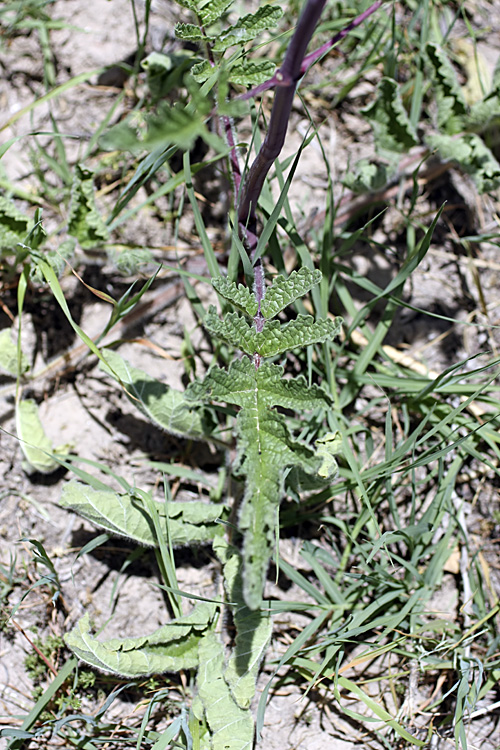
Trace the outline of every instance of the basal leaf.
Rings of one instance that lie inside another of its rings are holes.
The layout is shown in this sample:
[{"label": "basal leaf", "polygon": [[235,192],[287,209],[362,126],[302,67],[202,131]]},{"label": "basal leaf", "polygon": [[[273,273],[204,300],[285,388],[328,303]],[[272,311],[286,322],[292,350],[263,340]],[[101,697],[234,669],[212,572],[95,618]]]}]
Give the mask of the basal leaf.
[{"label": "basal leaf", "polygon": [[0,250],[12,251],[15,247],[17,243],[24,241],[28,232],[30,221],[28,217],[18,210],[13,202],[3,196],[0,196]]},{"label": "basal leaf", "polygon": [[[199,642],[199,666],[197,678],[198,700],[202,707],[212,736],[212,750],[249,750],[253,747],[254,731],[254,723],[250,711],[242,708],[237,704],[224,677],[224,649],[216,633],[211,631]],[[199,714],[195,704],[194,709],[198,716],[202,718]]]},{"label": "basal leaf", "polygon": [[68,218],[68,233],[76,238],[83,249],[91,249],[99,246],[106,242],[109,236],[108,230],[95,204],[93,182],[93,171],[80,164],[76,164],[71,196]]},{"label": "basal leaf", "polygon": [[294,271],[286,278],[280,275],[275,277],[271,286],[266,289],[265,297],[261,304],[261,312],[266,319],[272,318],[296,300],[306,294],[316,285],[321,281],[322,276],[321,271],[317,270],[312,271],[306,267],[302,267],[298,271]]},{"label": "basal leaf", "polygon": [[390,152],[403,153],[419,142],[415,129],[411,123],[403,104],[398,84],[394,79],[385,77],[378,83],[375,101],[361,112],[372,124],[377,145],[381,149]]},{"label": "basal leaf", "polygon": [[387,184],[389,180],[389,172],[387,165],[374,163],[366,159],[362,159],[356,164],[355,171],[347,173],[343,180],[344,185],[354,192],[359,193],[373,192],[379,190]]},{"label": "basal leaf", "polygon": [[[95,525],[104,529],[113,534],[126,537],[146,546],[158,546],[158,541],[153,521],[144,503],[133,493],[118,493],[111,491],[96,490],[75,480],[71,480],[63,488],[59,505],[74,511]],[[224,531],[224,526],[217,521],[227,516],[227,508],[223,505],[195,501],[187,502],[171,501],[167,506],[164,502],[156,504],[160,525],[172,546],[210,542]],[[168,532],[166,519],[168,509]]]},{"label": "basal leaf", "polygon": [[5,328],[0,331],[0,371],[7,374],[15,377],[19,374],[24,374],[29,368],[29,362],[23,353],[21,353],[20,372],[18,373],[19,366],[18,359],[18,351],[17,344],[13,341],[10,328]]},{"label": "basal leaf", "polygon": [[442,160],[452,160],[458,163],[462,170],[472,177],[480,193],[496,190],[500,185],[500,164],[478,134],[465,134],[458,137],[443,135],[436,135],[426,138],[427,142],[430,147],[438,150]]},{"label": "basal leaf", "polygon": [[258,304],[254,297],[251,293],[249,289],[241,284],[237,284],[225,277],[219,276],[212,280],[212,285],[217,292],[219,294],[240,310],[252,318],[256,315],[258,308]]},{"label": "basal leaf", "polygon": [[226,29],[218,36],[213,48],[217,52],[223,52],[230,47],[235,45],[240,46],[254,39],[263,30],[275,27],[283,14],[283,9],[278,6],[268,4],[261,5],[255,13],[246,15],[239,19],[235,25]]},{"label": "basal leaf", "polygon": [[438,107],[437,124],[440,129],[449,134],[459,133],[463,130],[465,117],[467,113],[467,106],[455,72],[446,54],[437,44],[430,42],[426,46],[426,52],[430,64],[433,84],[432,93]]},{"label": "basal leaf", "polygon": [[84,662],[103,671],[119,675],[132,680],[137,677],[196,668],[199,662],[198,647],[210,628],[215,615],[216,605],[204,602],[193,609],[190,614],[173,621],[161,627],[150,635],[133,638],[115,638],[100,642],[90,631],[90,617],[86,613],[65,637],[68,647]]},{"label": "basal leaf", "polygon": [[45,474],[49,474],[60,468],[60,464],[52,455],[59,452],[67,453],[69,447],[65,446],[55,450],[50,440],[45,433],[40,419],[36,402],[30,398],[17,402],[16,409],[16,429],[22,451],[27,461],[25,468],[28,473],[39,472]]},{"label": "basal leaf", "polygon": [[210,432],[208,419],[204,411],[194,406],[192,401],[187,401],[184,394],[153,378],[142,370],[133,367],[116,352],[110,350],[106,350],[102,353],[107,365],[100,364],[101,369],[123,384],[130,401],[142,411],[152,422],[170,433],[185,437],[200,439],[207,436]]}]

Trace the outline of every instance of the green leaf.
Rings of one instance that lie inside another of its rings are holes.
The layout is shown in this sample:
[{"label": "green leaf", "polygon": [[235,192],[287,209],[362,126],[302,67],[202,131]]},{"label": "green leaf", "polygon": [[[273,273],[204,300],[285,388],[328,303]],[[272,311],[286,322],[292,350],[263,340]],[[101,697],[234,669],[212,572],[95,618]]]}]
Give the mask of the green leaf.
[{"label": "green leaf", "polygon": [[229,301],[237,308],[252,318],[256,315],[258,308],[258,304],[255,298],[251,293],[249,289],[241,284],[237,284],[225,277],[219,276],[216,278],[212,279],[212,285],[217,292],[224,298]]},{"label": "green leaf", "polygon": [[233,697],[240,708],[248,709],[255,694],[256,684],[260,666],[272,634],[272,620],[269,614],[260,610],[250,610],[246,605],[243,598],[242,563],[241,557],[237,549],[228,544],[224,538],[219,538],[214,544],[214,550],[224,566],[224,580],[227,596],[233,603],[233,621],[236,631],[235,644],[224,672],[224,678],[229,686]]},{"label": "green leaf", "polygon": [[342,322],[338,317],[335,321],[328,319],[315,321],[311,315],[300,315],[295,319],[284,325],[277,321],[267,321],[262,332],[256,332],[243,317],[236,313],[228,313],[222,321],[217,315],[215,307],[210,306],[204,321],[205,326],[211,334],[249,355],[257,353],[264,357],[274,356],[296,348],[326,341],[338,335]]},{"label": "green leaf", "polygon": [[343,180],[343,184],[354,192],[359,193],[373,192],[381,189],[389,182],[389,171],[386,165],[382,164],[376,164],[366,159],[362,159],[356,165],[355,171],[347,174]]},{"label": "green leaf", "polygon": [[263,30],[275,27],[283,14],[283,9],[278,6],[267,4],[260,6],[254,14],[248,14],[239,19],[235,25],[226,29],[218,36],[214,46],[215,52],[223,52],[230,47],[235,45],[240,46],[254,39]]},{"label": "green leaf", "polygon": [[432,94],[437,104],[438,109],[437,116],[437,124],[440,129],[449,134],[459,133],[463,130],[465,117],[467,113],[467,106],[455,72],[446,54],[437,44],[430,42],[426,46],[426,52],[431,69],[432,83]]},{"label": "green leaf", "polygon": [[270,408],[274,405],[290,408],[314,408],[328,404],[329,397],[317,386],[308,388],[302,379],[283,380],[283,368],[265,362],[257,370],[249,359],[232,362],[228,371],[213,367],[203,382],[191,384],[186,394],[188,398],[223,401],[242,407],[236,421],[238,453],[234,472],[246,475],[246,489],[240,511],[239,526],[244,535],[243,560],[244,601],[251,610],[260,608],[265,577],[275,538],[276,512],[283,494],[284,473],[286,468],[295,466],[310,474],[326,473],[325,462],[329,446],[316,452],[306,445],[293,438],[283,415]]},{"label": "green leaf", "polygon": [[[61,242],[57,250],[51,250],[45,253],[40,253],[50,265],[58,278],[62,275],[66,267],[66,261],[69,261],[74,255],[76,244],[75,238],[69,238]],[[30,278],[37,283],[45,284],[45,278],[37,262],[37,257],[33,254],[33,264],[30,270]]]},{"label": "green leaf", "polygon": [[[63,487],[60,503],[62,507],[73,510],[96,526],[106,529],[110,533],[132,539],[142,545],[157,547],[159,543],[152,518],[146,506],[134,491],[120,494],[112,491],[96,490],[75,480],[72,480]],[[214,537],[223,533],[225,527],[217,521],[227,516],[227,506],[199,501],[183,502],[173,501],[167,504],[161,502],[155,505],[162,530],[173,546],[211,542]],[[168,509],[168,528],[166,517]]]},{"label": "green leaf", "polygon": [[17,344],[13,342],[10,328],[5,328],[0,331],[0,371],[12,376],[16,377],[20,374],[24,374],[30,367],[28,360],[21,351],[20,373],[18,365],[18,349]]},{"label": "green leaf", "polygon": [[197,11],[204,27],[207,27],[220,18],[233,2],[233,0],[209,0],[204,6]]},{"label": "green leaf", "polygon": [[375,101],[360,112],[372,123],[377,147],[385,151],[400,153],[405,152],[418,143],[417,132],[411,123],[402,101],[399,87],[396,81],[385,76],[378,84]]},{"label": "green leaf", "polygon": [[112,254],[112,259],[115,263],[119,273],[125,275],[136,275],[139,271],[140,267],[147,263],[151,263],[154,259],[151,251],[147,248],[125,248],[124,250]]},{"label": "green leaf", "polygon": [[211,750],[249,750],[253,747],[254,731],[254,723],[250,712],[238,706],[224,677],[224,648],[217,635],[212,630],[199,642],[199,666],[197,678],[198,695],[193,710],[201,721],[204,712],[212,737]]},{"label": "green leaf", "polygon": [[202,60],[204,61],[194,64],[190,71],[193,78],[197,83],[201,84],[207,81],[214,73],[216,69],[208,60]]},{"label": "green leaf", "polygon": [[89,615],[85,614],[65,637],[66,644],[82,661],[101,670],[132,679],[137,677],[196,668],[198,664],[198,646],[211,626],[216,610],[216,604],[202,603],[193,609],[190,614],[179,618],[161,627],[150,635],[123,639],[115,638],[101,642],[90,632],[90,622]]},{"label": "green leaf", "polygon": [[93,171],[80,164],[76,164],[70,203],[68,221],[68,233],[76,238],[83,249],[91,249],[99,246],[106,242],[109,236],[108,230],[95,205],[93,185]]},{"label": "green leaf", "polygon": [[437,135],[429,136],[426,140],[431,149],[437,149],[442,159],[446,161],[451,160],[457,162],[461,169],[472,177],[479,192],[482,193],[496,190],[500,185],[500,164],[478,134],[465,134],[458,137],[446,135]]},{"label": "green leaf", "polygon": [[147,77],[147,85],[154,100],[157,100],[168,95],[174,88],[181,85],[185,74],[189,70],[193,63],[193,58],[187,54],[165,54],[153,51],[141,63],[141,67],[146,71]]},{"label": "green leaf", "polygon": [[55,450],[50,440],[46,435],[39,417],[38,407],[35,401],[31,399],[27,399],[18,402],[16,406],[16,429],[20,444],[27,463],[25,469],[28,473],[39,472],[43,474],[49,474],[60,468],[61,464],[54,458],[54,454],[67,452],[69,446],[63,446]]},{"label": "green leaf", "polygon": [[256,61],[244,60],[243,62],[234,64],[229,66],[229,81],[235,84],[250,87],[256,86],[266,81],[273,76],[277,66],[272,61]]},{"label": "green leaf", "polygon": [[321,281],[322,276],[321,271],[317,270],[312,271],[306,267],[302,267],[297,271],[293,271],[288,278],[281,276],[276,276],[273,281],[272,286],[266,289],[265,297],[261,304],[261,312],[266,319],[272,318],[298,299],[306,294]]},{"label": "green leaf", "polygon": [[187,399],[222,401],[242,407],[248,406],[252,401],[256,387],[262,407],[279,406],[292,409],[310,410],[331,405],[331,397],[318,385],[307,386],[303,377],[285,380],[283,367],[274,364],[264,363],[256,370],[254,364],[247,358],[232,362],[228,371],[214,366],[202,382],[191,383],[186,393]]},{"label": "green leaf", "polygon": [[176,23],[174,30],[175,36],[180,39],[190,41],[206,41],[211,39],[203,33],[201,28],[193,24],[187,23]]},{"label": "green leaf", "polygon": [[332,433],[330,432],[315,441],[316,454],[322,461],[321,465],[317,472],[320,477],[324,479],[331,479],[335,477],[338,472],[338,465],[334,456],[339,453],[342,447],[342,438],[339,432]]},{"label": "green leaf", "polygon": [[209,435],[210,429],[207,417],[203,410],[195,407],[191,401],[187,401],[184,394],[153,378],[144,371],[133,367],[116,352],[109,350],[105,350],[101,353],[108,366],[100,363],[100,367],[124,386],[129,400],[146,416],[155,424],[173,434],[183,437],[200,439]]},{"label": "green leaf", "polygon": [[29,218],[17,209],[14,203],[3,196],[0,196],[0,250],[6,250],[11,251],[15,248],[16,244],[24,240],[28,232],[28,228],[30,223]]}]

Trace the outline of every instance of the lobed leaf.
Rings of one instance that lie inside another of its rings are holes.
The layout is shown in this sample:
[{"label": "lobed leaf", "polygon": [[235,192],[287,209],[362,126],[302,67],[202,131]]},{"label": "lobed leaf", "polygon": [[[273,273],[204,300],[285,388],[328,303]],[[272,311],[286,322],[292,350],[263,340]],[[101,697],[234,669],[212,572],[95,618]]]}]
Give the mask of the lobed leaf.
[{"label": "lobed leaf", "polygon": [[26,399],[16,403],[16,430],[20,443],[22,451],[26,459],[25,469],[28,473],[39,472],[43,474],[49,474],[61,467],[54,455],[60,452],[67,453],[68,446],[64,446],[55,450],[51,441],[46,435],[39,416],[38,407],[35,401],[31,399]]},{"label": "lobed leaf", "polygon": [[246,15],[239,19],[235,25],[224,30],[216,39],[213,49],[217,52],[224,52],[230,47],[236,45],[240,46],[254,39],[263,30],[275,27],[283,14],[283,9],[278,6],[268,4],[261,5],[255,13]]},{"label": "lobed leaf", "polygon": [[240,349],[251,356],[256,350],[256,345],[255,341],[256,333],[255,329],[241,316],[237,313],[229,313],[221,320],[217,314],[215,307],[211,305],[208,310],[203,322],[208,331],[214,336],[221,339],[235,348]]},{"label": "lobed leaf", "polygon": [[233,697],[240,708],[248,709],[255,694],[256,682],[260,666],[272,634],[272,621],[269,613],[258,610],[250,610],[245,604],[243,595],[242,562],[240,554],[236,548],[229,545],[225,539],[219,538],[214,544],[214,550],[224,566],[224,582],[228,599],[233,603],[233,621],[236,631],[235,644],[224,672],[224,678],[229,686]]},{"label": "lobed leaf", "polygon": [[216,605],[204,602],[194,608],[192,612],[159,628],[150,635],[132,638],[115,638],[100,642],[90,631],[90,619],[87,612],[65,637],[66,644],[82,661],[98,669],[132,679],[137,677],[196,668],[199,662],[198,647],[210,629],[215,615]]},{"label": "lobed leaf", "polygon": [[176,23],[174,30],[175,36],[180,39],[190,41],[206,41],[211,39],[205,36],[201,28],[193,24],[187,23]]},{"label": "lobed leaf", "polygon": [[129,400],[140,409],[143,414],[155,424],[169,432],[179,436],[200,439],[207,436],[210,432],[207,419],[203,411],[193,405],[192,401],[188,401],[184,394],[158,381],[140,369],[133,367],[117,353],[111,350],[105,350],[101,353],[106,364],[100,363],[101,369],[114,378],[124,386]]},{"label": "lobed leaf", "polygon": [[251,293],[249,289],[241,284],[237,284],[226,277],[219,276],[212,280],[212,285],[217,292],[225,299],[229,301],[240,310],[252,318],[256,315],[258,308],[258,304],[254,297]]},{"label": "lobed leaf", "polygon": [[300,315],[295,319],[284,325],[277,321],[267,321],[262,332],[257,332],[243,317],[236,313],[228,313],[222,321],[218,316],[214,306],[210,306],[204,321],[205,326],[211,334],[249,355],[257,353],[264,357],[268,357],[284,353],[292,349],[326,341],[335,337],[339,332],[343,321],[339,318],[332,320],[328,319],[315,321],[311,315]]},{"label": "lobed leaf", "polygon": [[321,272],[317,269],[313,271],[305,267],[301,267],[298,271],[294,271],[286,278],[280,275],[275,277],[271,286],[266,289],[265,297],[261,304],[261,312],[266,319],[272,318],[296,300],[306,294],[321,281],[322,276]]},{"label": "lobed leaf", "polygon": [[224,677],[224,651],[223,646],[215,632],[211,631],[199,642],[199,666],[197,678],[198,695],[193,710],[200,720],[204,711],[212,738],[211,750],[249,750],[253,747],[254,731],[254,723],[250,711],[242,708],[237,704]]},{"label": "lobed leaf", "polygon": [[[25,355],[21,351],[21,360],[19,364],[18,359],[18,349],[17,344],[13,342],[10,328],[5,328],[0,331],[0,371],[9,375],[16,377],[20,374],[24,374],[30,367],[29,363]],[[20,364],[20,373],[19,371]]]},{"label": "lobed leaf", "polygon": [[80,164],[76,164],[68,216],[68,233],[76,238],[83,249],[91,249],[104,243],[109,238],[109,232],[95,204],[93,184],[93,171]]},{"label": "lobed leaf", "polygon": [[272,62],[267,60],[263,61],[257,61],[245,60],[242,62],[234,64],[229,67],[229,81],[235,84],[249,87],[253,87],[265,82],[273,76],[277,66]]},{"label": "lobed leaf", "polygon": [[215,367],[211,369],[203,382],[192,383],[185,396],[198,400],[219,400],[242,407],[236,420],[238,453],[234,471],[246,476],[246,487],[239,518],[239,527],[244,535],[243,556],[243,594],[245,603],[251,611],[260,608],[266,573],[275,538],[276,512],[283,494],[284,471],[289,467],[296,467],[307,473],[327,478],[337,469],[332,454],[337,448],[336,436],[327,436],[317,444],[315,450],[293,438],[282,414],[272,410],[271,406],[311,409],[327,405],[331,398],[317,386],[308,387],[303,379],[283,381],[283,368],[273,364],[262,363],[258,370],[248,358],[232,362],[228,371]]},{"label": "lobed leaf", "polygon": [[220,18],[231,4],[233,3],[233,0],[209,0],[198,11],[202,24],[206,27],[210,25]]},{"label": "lobed leaf", "polygon": [[458,137],[446,135],[434,135],[427,138],[427,142],[430,147],[438,150],[442,160],[452,160],[458,163],[462,170],[472,177],[480,193],[496,190],[500,185],[500,164],[478,134],[465,134]]},{"label": "lobed leaf", "polygon": [[[157,547],[159,544],[153,521],[144,503],[132,492],[120,494],[112,491],[96,490],[75,480],[71,480],[63,488],[59,503],[62,507],[73,510],[96,526],[103,528],[112,534],[127,537],[143,545]],[[160,525],[165,535],[174,546],[181,545],[207,543],[225,531],[223,525],[217,521],[227,516],[227,506],[199,501],[185,502],[173,501],[167,504],[163,503],[156,504]]]},{"label": "lobed leaf", "polygon": [[28,231],[30,221],[28,217],[18,210],[13,202],[3,196],[0,196],[0,250],[5,250],[12,251],[15,247],[17,243],[24,241]]},{"label": "lobed leaf", "polygon": [[384,76],[378,84],[375,101],[361,112],[372,124],[376,142],[378,147],[386,151],[400,153],[405,152],[418,143],[417,133],[408,116],[403,104],[399,87],[395,80]]},{"label": "lobed leaf", "polygon": [[437,124],[440,129],[449,134],[459,133],[463,130],[465,117],[467,113],[467,106],[455,72],[445,52],[436,43],[430,42],[426,45],[427,57],[430,65],[433,84],[432,91],[438,106],[437,119]]},{"label": "lobed leaf", "polygon": [[314,320],[312,316],[306,315],[301,315],[283,326],[277,321],[266,322],[263,332],[255,334],[255,351],[262,356],[266,357],[284,353],[298,347],[304,347],[316,343],[320,343],[333,338],[341,331],[342,319],[338,318],[334,320],[326,319]]}]

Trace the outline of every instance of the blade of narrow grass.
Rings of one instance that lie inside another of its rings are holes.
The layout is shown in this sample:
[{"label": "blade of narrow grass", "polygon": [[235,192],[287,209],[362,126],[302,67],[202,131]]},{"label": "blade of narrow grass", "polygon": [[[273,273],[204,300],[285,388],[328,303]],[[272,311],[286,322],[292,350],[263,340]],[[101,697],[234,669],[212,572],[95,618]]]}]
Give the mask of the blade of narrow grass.
[{"label": "blade of narrow grass", "polygon": [[185,151],[183,160],[184,172],[184,178],[186,186],[186,191],[188,195],[194,215],[194,219],[198,235],[200,239],[209,271],[212,279],[219,277],[221,274],[217,260],[211,243],[206,231],[205,227],[194,192],[190,162],[189,152]]},{"label": "blade of narrow grass", "polygon": [[4,124],[0,125],[0,132],[11,126],[24,115],[29,113],[39,106],[52,100],[72,88],[85,82],[94,76],[100,75],[105,69],[103,66],[80,74],[65,82],[56,87],[44,95],[36,99],[12,115]]},{"label": "blade of narrow grass", "polygon": [[[33,708],[23,722],[20,730],[27,733],[39,718],[50,702],[76,668],[78,664],[78,659],[73,656],[68,659],[58,672],[55,678],[45,690]],[[14,738],[8,745],[8,750],[20,750],[25,743],[25,738],[18,739]]]}]

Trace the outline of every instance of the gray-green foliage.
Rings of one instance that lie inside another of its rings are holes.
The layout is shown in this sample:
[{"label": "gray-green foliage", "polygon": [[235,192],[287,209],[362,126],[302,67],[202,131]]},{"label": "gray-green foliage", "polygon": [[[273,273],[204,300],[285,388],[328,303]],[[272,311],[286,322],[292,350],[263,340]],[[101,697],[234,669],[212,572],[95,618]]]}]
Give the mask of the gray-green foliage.
[{"label": "gray-green foliage", "polygon": [[[224,540],[224,522],[228,509],[222,504],[198,502],[156,502],[142,490],[130,490],[119,493],[70,481],[64,488],[61,503],[112,534],[129,537],[139,543],[161,548],[161,540],[167,540],[172,550],[176,545],[211,542],[223,568],[226,606],[231,607],[236,633],[234,647],[227,656],[216,627],[220,606],[214,603],[197,606],[189,614],[179,616],[149,636],[99,641],[91,634],[89,617],[82,618],[66,638],[67,643],[80,658],[98,668],[130,678],[167,671],[197,669],[197,693],[192,713],[208,728],[211,750],[251,750],[254,738],[254,723],[250,710],[260,665],[268,646],[272,627],[270,614],[261,607],[266,573],[277,533],[276,523],[287,469],[295,468],[326,483],[335,475],[337,468],[334,456],[339,447],[338,435],[328,433],[310,444],[295,438],[279,408],[320,414],[333,405],[330,395],[318,385],[308,385],[303,377],[286,379],[284,367],[255,357],[284,352],[289,348],[325,340],[338,333],[340,321],[315,321],[304,315],[286,324],[267,319],[258,335],[247,320],[257,314],[259,305],[245,288],[219,278],[213,283],[219,293],[244,313],[229,313],[221,321],[212,309],[205,322],[209,331],[218,334],[231,329],[231,342],[247,354],[233,362],[228,369],[213,366],[203,380],[192,383],[184,394],[171,389],[126,362],[116,352],[104,350],[102,369],[121,383],[130,399],[151,421],[176,434],[210,440],[203,404],[207,402],[235,405],[239,410],[235,424],[237,455],[232,471],[245,478],[245,491],[238,516],[238,528],[243,537],[242,550]],[[266,293],[266,305],[261,304],[271,319],[321,280],[320,272],[303,269],[287,278],[277,277]]]},{"label": "gray-green foliage", "polygon": [[[248,608],[260,608],[265,576],[275,537],[277,512],[283,492],[284,473],[286,469],[296,467],[307,473],[327,479],[335,473],[335,461],[325,461],[328,450],[332,453],[337,446],[333,439],[312,447],[296,440],[289,430],[285,417],[273,407],[301,410],[327,409],[332,400],[324,390],[314,385],[308,386],[303,378],[285,379],[283,367],[270,363],[257,364],[249,357],[277,355],[293,348],[333,338],[339,332],[341,321],[323,320],[313,321],[312,316],[299,316],[285,325],[276,320],[265,320],[262,332],[257,332],[239,313],[228,313],[222,321],[211,307],[204,323],[211,333],[243,351],[249,356],[233,362],[227,370],[213,367],[203,381],[192,384],[185,395],[195,401],[212,401],[233,404],[240,408],[236,422],[238,453],[235,470],[246,477],[246,489],[239,516],[239,527],[244,536],[243,553],[244,598]],[[278,277],[267,292],[260,309],[268,299],[267,309],[274,315],[318,283],[321,275],[302,268],[300,273],[287,278]],[[255,306],[241,288],[218,280],[215,287],[227,299],[234,299],[247,315],[252,315]]]},{"label": "gray-green foliage", "polygon": [[[431,150],[436,150],[444,161],[453,161],[466,173],[470,175],[480,193],[496,190],[500,185],[500,164],[488,144],[491,128],[500,120],[500,75],[498,67],[495,72],[490,90],[481,101],[468,105],[454,68],[444,49],[434,42],[429,42],[425,48],[426,67],[435,106],[429,110],[434,131],[424,136],[424,142]],[[388,159],[393,169],[397,163],[398,154],[403,153],[419,142],[417,133],[411,122],[403,97],[403,87],[396,80],[386,77],[378,85],[374,101],[361,112],[372,124],[377,148],[383,157]],[[375,189],[381,186],[378,178],[383,173],[368,172],[366,164],[361,164],[353,175],[348,175],[346,183],[354,189]]]},{"label": "gray-green foliage", "polygon": [[[59,503],[64,507],[73,510],[94,524],[113,534],[130,538],[142,545],[155,546],[159,544],[152,519],[140,496],[132,491],[123,493],[96,489],[73,480],[64,486]],[[227,508],[222,505],[199,501],[185,502],[172,501],[168,503],[155,503],[160,525],[165,537],[174,546],[178,545],[206,543],[223,533],[223,527],[218,521],[227,515]]]},{"label": "gray-green foliage", "polygon": [[208,436],[210,429],[208,417],[204,411],[194,407],[191,401],[187,400],[184,394],[162,383],[138,368],[133,367],[116,352],[106,349],[103,353],[103,360],[100,365],[103,370],[122,384],[129,399],[151,422],[172,434],[198,439]]},{"label": "gray-green foliage", "polygon": [[0,249],[3,255],[5,252],[12,253],[17,243],[24,241],[29,227],[30,221],[15,205],[12,201],[0,195]]},{"label": "gray-green foliage", "polygon": [[23,399],[16,404],[16,430],[25,459],[24,469],[29,473],[39,472],[43,474],[50,474],[59,468],[60,464],[55,455],[68,452],[68,446],[62,446],[54,449],[52,442],[46,434],[41,422],[36,402],[32,399]]},{"label": "gray-green foliage", "polygon": [[90,169],[82,165],[76,164],[68,216],[68,233],[77,239],[82,249],[90,249],[101,246],[108,238],[109,232],[95,204],[93,181],[93,174]]}]

